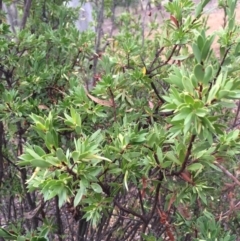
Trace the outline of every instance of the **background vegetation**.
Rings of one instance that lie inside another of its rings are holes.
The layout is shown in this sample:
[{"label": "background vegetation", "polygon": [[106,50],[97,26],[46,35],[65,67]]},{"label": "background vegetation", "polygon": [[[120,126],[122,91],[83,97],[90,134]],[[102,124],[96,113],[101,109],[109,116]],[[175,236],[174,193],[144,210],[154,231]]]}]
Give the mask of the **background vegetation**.
[{"label": "background vegetation", "polygon": [[[239,63],[240,59],[239,26],[235,21],[236,0],[229,0],[218,2],[225,13],[225,25],[217,33],[207,34],[205,9],[208,5],[209,0],[204,0],[197,4],[189,0],[174,0],[165,5],[165,18],[164,22],[153,21],[147,24],[146,15],[152,15],[147,9],[138,19],[128,10],[116,17],[115,8],[119,1],[103,0],[93,3],[96,31],[79,32],[74,25],[78,10],[68,8],[64,1],[15,1],[12,9],[17,9],[17,21],[13,27],[8,25],[5,14],[1,11],[0,38],[0,121],[0,225],[1,240],[23,240],[40,241],[51,240],[108,241],[137,240],[152,241],[171,240],[212,240],[231,241],[240,236],[239,198],[239,159],[240,143],[237,101],[240,97]],[[106,17],[112,21],[113,26],[108,32],[103,28]],[[219,54],[212,50],[212,41],[219,41]],[[13,1],[0,1],[1,10],[4,3],[9,5]]]}]

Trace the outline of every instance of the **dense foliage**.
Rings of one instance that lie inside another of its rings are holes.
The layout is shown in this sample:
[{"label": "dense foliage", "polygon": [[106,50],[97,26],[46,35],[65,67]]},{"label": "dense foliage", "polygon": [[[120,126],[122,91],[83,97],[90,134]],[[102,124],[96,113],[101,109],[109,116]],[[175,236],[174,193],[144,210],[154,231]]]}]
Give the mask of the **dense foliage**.
[{"label": "dense foliage", "polygon": [[[147,26],[146,14],[139,18],[129,12],[111,18],[118,31],[107,33],[102,24],[96,23],[97,29],[96,33],[89,31],[79,33],[74,26],[75,11],[66,7],[63,1],[48,1],[40,0],[31,2],[26,22],[14,34],[2,16],[0,27],[0,90],[1,94],[0,107],[0,196],[1,223],[0,236],[5,240],[58,240],[101,241],[142,240],[146,241],[177,240],[215,240],[228,241],[235,240],[240,235],[239,196],[239,168],[240,134],[238,128],[238,116],[240,108],[236,107],[236,100],[240,98],[240,58],[239,27],[235,21],[236,0],[221,1],[220,6],[224,9],[226,24],[216,33],[208,34],[204,12],[210,0],[203,0],[198,5],[189,0],[175,0],[166,4],[166,18],[161,24],[158,17]],[[97,20],[110,12],[115,3],[108,0],[106,5],[95,9]],[[27,0],[18,4],[20,17],[25,17]],[[213,41],[219,43],[219,51],[213,51]],[[99,1],[99,6],[105,1]]]}]

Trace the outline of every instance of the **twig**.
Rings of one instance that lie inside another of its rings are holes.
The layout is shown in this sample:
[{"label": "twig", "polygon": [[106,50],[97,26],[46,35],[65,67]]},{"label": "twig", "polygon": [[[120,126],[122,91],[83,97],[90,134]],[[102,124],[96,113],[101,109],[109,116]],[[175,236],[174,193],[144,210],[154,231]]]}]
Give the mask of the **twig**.
[{"label": "twig", "polygon": [[153,66],[156,62],[160,54],[164,49],[164,47],[163,47],[159,49],[155,55],[155,57],[152,62],[150,68],[151,70]]},{"label": "twig", "polygon": [[212,87],[212,86],[216,81],[216,80],[219,75],[221,71],[222,65],[223,65],[229,51],[230,51],[231,47],[228,47],[224,54],[223,58],[222,59],[219,67],[217,71],[216,76],[215,76],[213,81],[210,83],[208,91],[210,91]]},{"label": "twig", "polygon": [[151,86],[153,89],[159,100],[163,103],[165,103],[165,101],[160,95],[154,83],[152,82],[151,81]]},{"label": "twig", "polygon": [[[230,217],[228,216],[231,211],[232,213],[232,209],[229,210],[224,213],[222,213],[218,216],[219,220],[220,221],[225,218],[226,218]],[[235,209],[239,208],[240,204],[240,201],[236,202],[238,203],[232,208]]]},{"label": "twig", "polygon": [[191,154],[191,150],[192,150],[193,143],[196,137],[196,135],[192,135],[188,146],[187,151],[185,156],[184,161],[180,170],[175,172],[172,172],[171,175],[175,175],[177,176],[181,174],[185,169],[188,161]]},{"label": "twig", "polygon": [[233,124],[232,125],[232,129],[236,124],[237,120],[240,110],[240,100],[238,103],[238,106],[237,110]]},{"label": "twig", "polygon": [[114,100],[114,95],[110,87],[109,86],[110,98],[111,98],[112,106],[114,110],[114,121],[116,122],[117,121],[116,112],[116,104]]},{"label": "twig", "polygon": [[23,16],[21,25],[21,29],[24,29],[27,21],[27,19],[29,15],[32,2],[32,0],[27,0],[25,4]]},{"label": "twig", "polygon": [[143,216],[144,214],[145,216],[145,211],[143,203],[142,195],[138,187],[138,192],[140,203],[141,208]]},{"label": "twig", "polygon": [[240,181],[231,173],[224,167],[216,161],[214,161],[214,164],[218,167],[231,179],[238,185],[240,186]]},{"label": "twig", "polygon": [[146,222],[146,220],[144,216],[139,214],[132,210],[128,209],[124,207],[119,203],[115,200],[114,199],[114,203],[120,210],[124,210],[123,211],[133,215],[134,216],[138,217],[139,218],[144,222]]},{"label": "twig", "polygon": [[161,68],[161,67],[167,65],[165,64],[169,64],[168,63],[172,57],[178,45],[174,45],[174,46],[169,56],[166,61],[165,61],[161,64],[152,69],[149,70],[149,74],[156,70],[156,69]]}]

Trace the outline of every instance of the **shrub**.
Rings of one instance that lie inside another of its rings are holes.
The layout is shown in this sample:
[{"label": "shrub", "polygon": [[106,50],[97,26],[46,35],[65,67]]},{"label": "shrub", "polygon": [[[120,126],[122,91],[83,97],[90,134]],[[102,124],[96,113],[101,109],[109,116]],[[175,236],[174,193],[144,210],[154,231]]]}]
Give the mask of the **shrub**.
[{"label": "shrub", "polygon": [[[171,16],[161,24],[154,22],[147,28],[142,28],[142,18],[138,20],[128,13],[122,18],[123,23],[111,42],[105,45],[103,36],[101,44],[106,47],[102,55],[93,53],[95,34],[90,32],[79,33],[71,24],[74,19],[68,17],[71,11],[62,4],[40,2],[35,4],[29,17],[27,26],[17,34],[16,41],[7,39],[11,35],[6,24],[1,24],[1,56],[2,99],[0,104],[3,133],[2,156],[5,169],[2,185],[6,186],[8,180],[14,180],[14,186],[21,182],[21,187],[10,194],[23,218],[18,218],[14,224],[1,229],[0,236],[13,240],[54,240],[57,236],[59,240],[76,237],[80,240],[219,240],[227,241],[235,240],[239,233],[238,196],[238,175],[239,133],[237,119],[233,121],[232,111],[236,106],[235,101],[240,97],[239,82],[239,28],[235,21],[236,1],[228,0],[225,7],[226,25],[220,32],[208,34],[203,11],[209,1],[205,0],[196,5],[190,0],[176,0],[165,5],[166,10]],[[47,10],[47,21],[41,22],[37,18],[44,3]],[[216,38],[219,44],[220,55],[213,51],[213,42]],[[94,87],[87,89],[93,75]],[[98,60],[93,74],[92,62]],[[14,171],[16,180],[11,176]],[[21,228],[16,227],[21,222]]]}]

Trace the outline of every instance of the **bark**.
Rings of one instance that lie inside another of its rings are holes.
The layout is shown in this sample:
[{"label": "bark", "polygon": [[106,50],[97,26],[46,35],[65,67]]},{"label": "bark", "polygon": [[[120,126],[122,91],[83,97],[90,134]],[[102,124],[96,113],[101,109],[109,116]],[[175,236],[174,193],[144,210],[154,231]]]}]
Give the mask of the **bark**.
[{"label": "bark", "polygon": [[26,25],[28,17],[29,17],[31,5],[32,5],[32,0],[26,0],[25,3],[24,8],[24,12],[21,25],[21,29],[24,29]]},{"label": "bark", "polygon": [[58,205],[58,199],[59,199],[57,195],[55,198],[56,215],[57,229],[58,239],[59,241],[63,241],[63,232],[62,225],[61,212]]},{"label": "bark", "polygon": [[2,182],[4,174],[4,167],[3,160],[4,162],[3,153],[3,145],[4,131],[3,124],[4,123],[0,122],[0,187],[2,184]]}]

